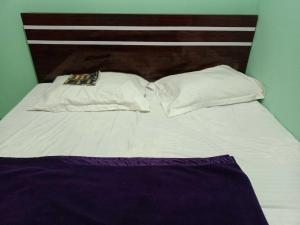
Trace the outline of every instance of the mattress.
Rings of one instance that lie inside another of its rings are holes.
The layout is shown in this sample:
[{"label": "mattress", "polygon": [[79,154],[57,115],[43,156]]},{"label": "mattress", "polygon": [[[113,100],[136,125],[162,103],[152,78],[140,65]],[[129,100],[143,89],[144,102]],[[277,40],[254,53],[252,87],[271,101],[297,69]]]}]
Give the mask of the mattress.
[{"label": "mattress", "polygon": [[0,123],[0,157],[28,157],[51,156],[83,156],[106,157],[167,157],[171,158],[208,157],[227,154],[233,155],[239,164],[251,180],[258,198],[270,225],[295,225],[300,223],[300,143],[258,102],[253,102],[202,109],[173,118],[166,118],[155,95],[149,89],[147,96],[151,104],[151,113],[125,112],[78,112],[56,113],[27,111],[38,100],[52,84],[38,84]]}]

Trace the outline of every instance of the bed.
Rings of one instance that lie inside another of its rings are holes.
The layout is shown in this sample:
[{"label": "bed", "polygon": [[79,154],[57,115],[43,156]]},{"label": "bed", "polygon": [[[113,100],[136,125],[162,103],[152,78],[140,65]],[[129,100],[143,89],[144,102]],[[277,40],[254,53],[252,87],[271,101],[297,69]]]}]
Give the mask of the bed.
[{"label": "bed", "polygon": [[[256,16],[201,16],[123,15],[68,14],[22,14],[29,45],[40,84],[38,84],[0,123],[0,157],[15,158],[31,158],[49,156],[71,156],[117,158],[121,157],[136,158],[203,158],[231,154],[250,179],[264,213],[270,225],[293,225],[300,224],[300,144],[270,113],[259,101],[201,109],[173,118],[166,117],[157,98],[151,90],[147,90],[147,98],[150,102],[151,112],[147,113],[121,111],[97,112],[68,112],[58,113],[27,111],[28,107],[36,103],[52,84],[48,83],[60,74],[92,70],[102,65],[101,70],[108,71],[112,70],[137,73],[146,78],[153,81],[170,74],[201,69],[218,64],[227,64],[240,71],[245,71],[254,33],[253,27],[256,23]],[[151,31],[149,36],[140,31],[126,31],[97,30],[109,26],[140,26],[151,27],[162,26],[173,26],[178,34],[170,37],[170,31]],[[72,30],[73,40],[80,41],[75,43],[69,40],[68,31],[61,29],[70,29],[74,24],[80,26],[94,26],[93,31]],[[181,27],[199,28],[195,31],[180,31]],[[214,31],[202,31],[199,26],[209,29],[216,27]],[[136,45],[131,41],[141,41],[145,44]],[[146,43],[153,40],[155,47]],[[127,46],[119,42],[126,40]],[[101,37],[110,43],[102,42]],[[164,46],[167,39],[169,46]],[[201,39],[194,40],[196,36]],[[193,32],[199,32],[195,36]]]}]

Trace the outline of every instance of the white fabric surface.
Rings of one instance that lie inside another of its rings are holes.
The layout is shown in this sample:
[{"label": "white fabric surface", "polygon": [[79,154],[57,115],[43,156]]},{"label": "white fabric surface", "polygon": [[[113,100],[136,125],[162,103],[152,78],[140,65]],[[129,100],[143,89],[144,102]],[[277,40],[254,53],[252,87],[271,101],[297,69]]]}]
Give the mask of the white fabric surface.
[{"label": "white fabric surface", "polygon": [[69,112],[67,111],[76,112],[83,112],[87,111],[90,112],[118,110],[141,111],[145,112],[149,111],[149,102],[145,99],[146,87],[149,82],[141,77],[134,74],[130,74],[115,72],[99,72],[99,77],[95,86],[75,85],[64,85],[64,82],[68,79],[70,75],[58,76],[48,90],[38,102],[31,107],[32,110],[36,110],[54,112]]},{"label": "white fabric surface", "polygon": [[155,82],[148,85],[157,92],[164,110],[166,114],[170,117],[179,115],[199,109],[215,106],[227,105],[237,103],[242,103],[264,98],[264,92],[261,84],[256,80],[226,65],[222,65],[214,67],[203,70],[167,76],[162,78]]},{"label": "white fabric surface", "polygon": [[166,117],[153,94],[148,97],[151,108],[151,113],[129,112],[125,111],[117,112],[66,112],[58,113],[25,111],[33,105],[51,84],[40,84],[17,106],[0,122],[0,157],[32,157],[56,155],[65,155],[111,157],[204,157],[228,154],[233,155],[239,164],[250,179],[265,213],[271,225],[300,225],[300,144],[287,130],[283,128],[265,108],[260,103],[255,102],[201,109],[181,116],[170,118]]}]

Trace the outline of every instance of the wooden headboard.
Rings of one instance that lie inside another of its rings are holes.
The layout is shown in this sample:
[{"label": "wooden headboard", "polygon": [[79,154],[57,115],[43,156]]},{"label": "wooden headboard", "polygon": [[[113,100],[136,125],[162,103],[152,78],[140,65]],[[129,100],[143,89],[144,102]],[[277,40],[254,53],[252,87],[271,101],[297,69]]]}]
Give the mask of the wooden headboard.
[{"label": "wooden headboard", "polygon": [[34,13],[22,13],[22,18],[26,34],[37,76],[39,82],[51,82],[57,75],[75,73],[93,72],[97,70],[106,71],[115,71],[139,74],[151,82],[167,75],[203,69],[209,67],[222,64],[226,64],[240,71],[245,72],[257,22],[257,15],[144,15],[122,14],[56,14]]}]

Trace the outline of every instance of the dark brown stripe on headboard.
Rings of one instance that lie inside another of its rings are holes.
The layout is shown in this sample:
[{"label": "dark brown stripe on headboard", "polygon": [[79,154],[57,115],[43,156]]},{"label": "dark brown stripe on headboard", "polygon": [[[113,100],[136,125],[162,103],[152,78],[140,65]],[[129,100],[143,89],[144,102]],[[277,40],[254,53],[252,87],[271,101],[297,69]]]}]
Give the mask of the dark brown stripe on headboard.
[{"label": "dark brown stripe on headboard", "polygon": [[120,25],[125,26],[209,26],[242,27],[256,27],[257,17],[252,15],[242,15],[244,16],[236,15],[148,15],[120,14],[56,14],[24,13],[22,16],[24,25],[73,25],[96,26],[116,26]]},{"label": "dark brown stripe on headboard", "polygon": [[[131,73],[136,73],[152,81],[168,75],[202,69],[221,64],[226,64],[240,71],[245,72],[255,31],[257,16],[253,15],[139,15],[117,14],[65,14],[23,13],[22,18],[33,61],[39,82],[51,82],[57,75],[75,73],[92,72],[96,70],[107,71],[117,71]],[[195,46],[187,46],[191,43]]]},{"label": "dark brown stripe on headboard", "polygon": [[96,41],[144,41],[169,42],[167,41],[182,42],[252,42],[254,34],[254,32],[248,32],[230,31],[226,32],[206,31],[176,31],[172,32],[168,31],[150,31],[146,32],[142,31],[116,31],[86,30],[26,30],[28,40],[72,40],[83,41],[87,40]]}]

